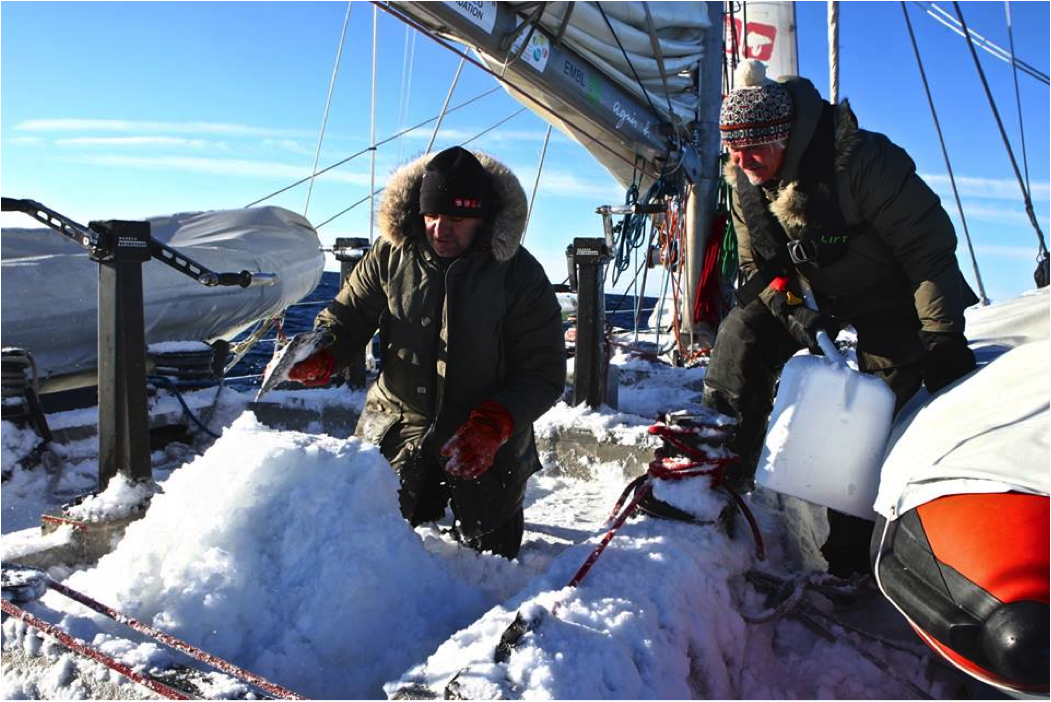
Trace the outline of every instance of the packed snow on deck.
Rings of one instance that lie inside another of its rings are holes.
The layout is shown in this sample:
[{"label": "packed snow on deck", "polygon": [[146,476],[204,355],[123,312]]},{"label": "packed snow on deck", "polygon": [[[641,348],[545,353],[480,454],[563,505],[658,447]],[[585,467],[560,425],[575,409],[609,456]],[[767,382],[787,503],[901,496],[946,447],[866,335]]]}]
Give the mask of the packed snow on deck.
[{"label": "packed snow on deck", "polygon": [[[621,465],[592,463],[590,481],[567,478],[553,464],[532,479],[526,502],[526,537],[520,558],[513,562],[461,548],[439,525],[411,529],[398,513],[396,477],[375,448],[352,439],[269,429],[246,411],[247,396],[227,391],[212,418],[227,428],[205,454],[158,472],[160,487],[145,517],[131,525],[115,551],[87,570],[50,573],[68,586],[306,696],[328,698],[376,698],[425,690],[442,697],[448,687],[465,697],[598,698],[945,698],[961,694],[960,682],[914,641],[894,647],[834,623],[851,619],[820,594],[806,597],[799,613],[749,625],[743,615],[762,613],[771,603],[749,572],[760,571],[788,581],[824,568],[818,549],[828,528],[822,510],[759,490],[748,498],[766,540],[767,560],[760,562],[746,523],[735,515],[732,528],[647,518],[626,522],[578,588],[566,586],[605,532],[604,522],[626,482]],[[671,369],[621,355],[620,411],[592,412],[559,404],[537,423],[538,434],[574,429],[640,443],[656,410],[697,408],[703,369]],[[85,698],[93,695],[92,682],[118,683],[129,695],[140,691],[118,675],[42,639],[10,618],[3,625],[4,647],[36,665],[4,666],[3,698]],[[4,562],[10,562],[32,537],[31,513],[91,480],[98,464],[66,447],[67,472],[16,469],[3,487]],[[26,608],[136,668],[148,671],[188,660],[52,593]],[[683,483],[656,485],[657,495],[707,521],[718,521],[729,502],[700,478]],[[528,628],[503,662],[494,662],[495,647],[518,613]],[[853,619],[869,632],[901,622],[893,611],[872,606]],[[110,514],[135,497],[118,481],[88,510]],[[286,392],[288,403],[362,402],[362,394]],[[4,465],[18,458],[31,439],[3,423]],[[243,684],[215,675],[205,693],[214,699],[244,694]]]}]

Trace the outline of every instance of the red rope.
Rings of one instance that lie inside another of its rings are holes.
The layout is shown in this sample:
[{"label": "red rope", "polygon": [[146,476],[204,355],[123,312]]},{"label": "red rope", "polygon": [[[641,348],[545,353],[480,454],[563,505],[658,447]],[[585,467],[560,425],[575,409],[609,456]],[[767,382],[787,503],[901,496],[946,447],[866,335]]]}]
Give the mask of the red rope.
[{"label": "red rope", "polygon": [[112,657],[75,638],[53,625],[37,618],[3,598],[2,603],[2,612],[14,617],[54,638],[65,647],[98,662],[166,698],[180,700],[192,699],[181,692],[158,681],[139,673]]},{"label": "red rope", "polygon": [[48,585],[52,589],[70,598],[94,611],[130,628],[137,632],[150,637],[169,647],[186,654],[223,672],[255,685],[269,693],[283,699],[308,699],[294,692],[269,681],[228,661],[208,653],[180,639],[128,616],[60,583],[49,579]]},{"label": "red rope", "polygon": [[711,232],[705,250],[701,274],[698,282],[693,313],[694,321],[705,323],[714,328],[718,327],[723,314],[722,294],[720,284],[719,264],[721,245],[727,222],[727,214],[718,214],[713,217]]},{"label": "red rope", "polygon": [[[652,485],[647,479],[683,479],[692,477],[709,476],[713,478],[713,487],[722,483],[722,471],[724,466],[739,460],[737,456],[710,459],[684,445],[689,452],[698,457],[696,461],[678,461],[666,458],[656,459],[650,463],[646,474],[631,481],[618,499],[608,520],[613,522],[599,543],[569,582],[567,587],[576,587],[582,581],[619,529],[636,510],[641,501],[652,493]],[[636,490],[634,498],[621,510],[622,505],[632,490]]]}]

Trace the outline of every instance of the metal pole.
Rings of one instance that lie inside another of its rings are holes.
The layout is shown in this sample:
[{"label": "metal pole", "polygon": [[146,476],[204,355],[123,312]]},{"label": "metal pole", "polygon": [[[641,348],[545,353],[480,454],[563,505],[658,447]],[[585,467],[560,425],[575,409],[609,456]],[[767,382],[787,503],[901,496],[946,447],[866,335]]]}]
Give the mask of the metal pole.
[{"label": "metal pole", "polygon": [[609,251],[603,238],[575,238],[571,248],[577,280],[577,337],[574,363],[573,405],[578,405],[586,402],[589,407],[596,408],[606,400],[606,360],[604,295],[603,284],[606,266],[609,260]]},{"label": "metal pole", "polygon": [[110,238],[112,255],[99,262],[98,349],[99,489],[104,491],[110,479],[120,472],[133,481],[153,480],[149,449],[149,431],[146,378],[146,353],[142,279],[142,264],[150,259],[150,226],[148,222],[113,221],[91,223],[92,229]]},{"label": "metal pole", "polygon": [[[340,265],[340,285],[345,285],[349,276],[357,264],[363,257],[370,247],[368,239],[355,237],[349,238],[340,237],[335,239],[334,254]],[[353,354],[342,374],[344,381],[350,386],[356,388],[364,388],[366,384],[366,368],[365,347],[353,350]]]},{"label": "metal pole", "polygon": [[370,131],[370,175],[369,206],[370,210],[369,225],[369,238],[370,242],[374,240],[375,212],[375,191],[376,133],[376,106],[377,65],[378,9],[374,4],[373,9],[373,34],[372,39],[373,47],[371,82],[371,108]]}]

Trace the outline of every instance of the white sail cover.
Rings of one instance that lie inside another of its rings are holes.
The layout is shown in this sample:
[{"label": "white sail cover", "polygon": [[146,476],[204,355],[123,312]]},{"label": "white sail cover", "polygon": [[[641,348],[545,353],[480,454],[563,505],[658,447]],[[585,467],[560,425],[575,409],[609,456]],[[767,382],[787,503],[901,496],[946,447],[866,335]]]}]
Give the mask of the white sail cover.
[{"label": "white sail cover", "polygon": [[[614,38],[596,2],[548,2],[538,24],[552,34],[557,34],[567,11],[572,12],[563,37],[564,43],[645,104],[647,99],[635,77],[636,73],[657,110],[665,120],[673,120],[668,105],[681,120],[689,121],[695,118],[698,99],[693,75],[703,59],[703,41],[710,24],[706,2],[607,2],[600,5],[615,33]],[[660,64],[652,45],[650,35],[651,21],[665,72],[667,91],[661,76]],[[520,13],[527,14],[532,2],[507,2]]]},{"label": "white sail cover", "polygon": [[879,493],[875,505],[876,511],[889,519],[941,496],[965,493],[992,493],[1014,491],[1047,494],[1051,491],[1049,469],[1051,417],[1049,402],[1051,383],[1051,342],[1049,338],[1049,297],[1047,287],[1001,304],[968,310],[968,335],[979,362],[979,370],[931,399],[922,391],[901,414],[891,435],[890,448],[883,466]]},{"label": "white sail cover", "polygon": [[[548,2],[538,24],[548,35],[557,37],[566,13],[571,12],[561,41],[564,45],[592,64],[597,70],[647,107],[652,103],[658,117],[682,130],[685,125],[697,119],[699,109],[703,111],[698,95],[710,100],[719,100],[719,86],[702,85],[705,35],[712,28],[705,2],[607,2],[600,5],[616,35],[616,40],[598,9],[598,2]],[[528,90],[536,102],[523,98],[514,90],[507,90],[510,95],[589,151],[622,186],[626,187],[639,178],[632,165],[636,154],[632,147],[615,134],[576,129],[588,123],[560,102],[540,92]],[[521,15],[526,15],[535,3],[508,2]],[[507,72],[502,79],[521,88],[527,87],[515,76]],[[491,69],[501,72],[501,62],[482,54]],[[651,41],[651,26],[658,41],[656,52]],[[528,51],[523,58],[529,64]],[[664,78],[660,69],[663,61]]]},{"label": "white sail cover", "polygon": [[[228,340],[257,320],[274,315],[311,292],[320,280],[324,262],[317,233],[305,218],[279,207],[258,208],[181,214],[149,218],[153,237],[216,272],[273,272],[279,277],[275,284],[248,287],[207,287],[155,260],[143,265],[144,306],[147,342]],[[97,366],[98,265],[90,260],[85,249],[47,228],[5,228],[0,236],[2,273],[2,345],[28,349],[33,355],[42,378],[89,371]]]}]

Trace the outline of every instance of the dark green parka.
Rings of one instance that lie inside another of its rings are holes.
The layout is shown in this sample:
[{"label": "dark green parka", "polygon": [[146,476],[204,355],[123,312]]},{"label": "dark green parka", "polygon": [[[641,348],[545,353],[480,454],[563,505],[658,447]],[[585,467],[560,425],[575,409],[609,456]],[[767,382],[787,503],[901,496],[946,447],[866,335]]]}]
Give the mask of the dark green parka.
[{"label": "dark green parka", "polygon": [[521,505],[528,476],[540,469],[532,428],[533,422],[557,402],[565,389],[566,363],[560,307],[542,266],[521,245],[528,203],[517,178],[503,164],[483,154],[475,154],[490,178],[497,204],[471,247],[455,260],[440,260],[427,245],[418,203],[422,175],[432,155],[426,155],[399,169],[388,182],[378,212],[381,237],[355,268],[332,303],[318,315],[317,325],[330,327],[337,337],[332,349],[338,364],[354,350],[363,348],[378,328],[382,336],[381,374],[369,391],[356,434],[378,445],[402,477],[402,512],[411,515],[423,461],[438,461],[437,452],[476,407],[488,399],[501,403],[513,417],[515,434],[497,453],[493,467],[473,481],[448,479],[463,534],[470,539],[497,528]]},{"label": "dark green parka", "polygon": [[[792,96],[795,114],[776,187],[751,188],[763,192],[763,203],[790,239],[848,237],[838,245],[831,263],[788,269],[797,294],[802,291],[801,279],[810,283],[820,310],[847,324],[875,316],[901,319],[878,339],[858,340],[863,369],[870,370],[919,360],[926,351],[916,332],[964,332],[964,308],[977,300],[960,273],[955,253],[957,241],[951,222],[937,196],[916,173],[913,159],[884,135],[860,129],[847,101],[833,107],[824,101],[809,80],[792,76],[781,81]],[[734,188],[734,211],[741,269],[747,278],[755,274],[764,258],[748,233],[758,214],[749,210],[746,180],[734,163],[728,163],[725,175]],[[768,288],[759,297],[768,302],[773,293]]]}]

